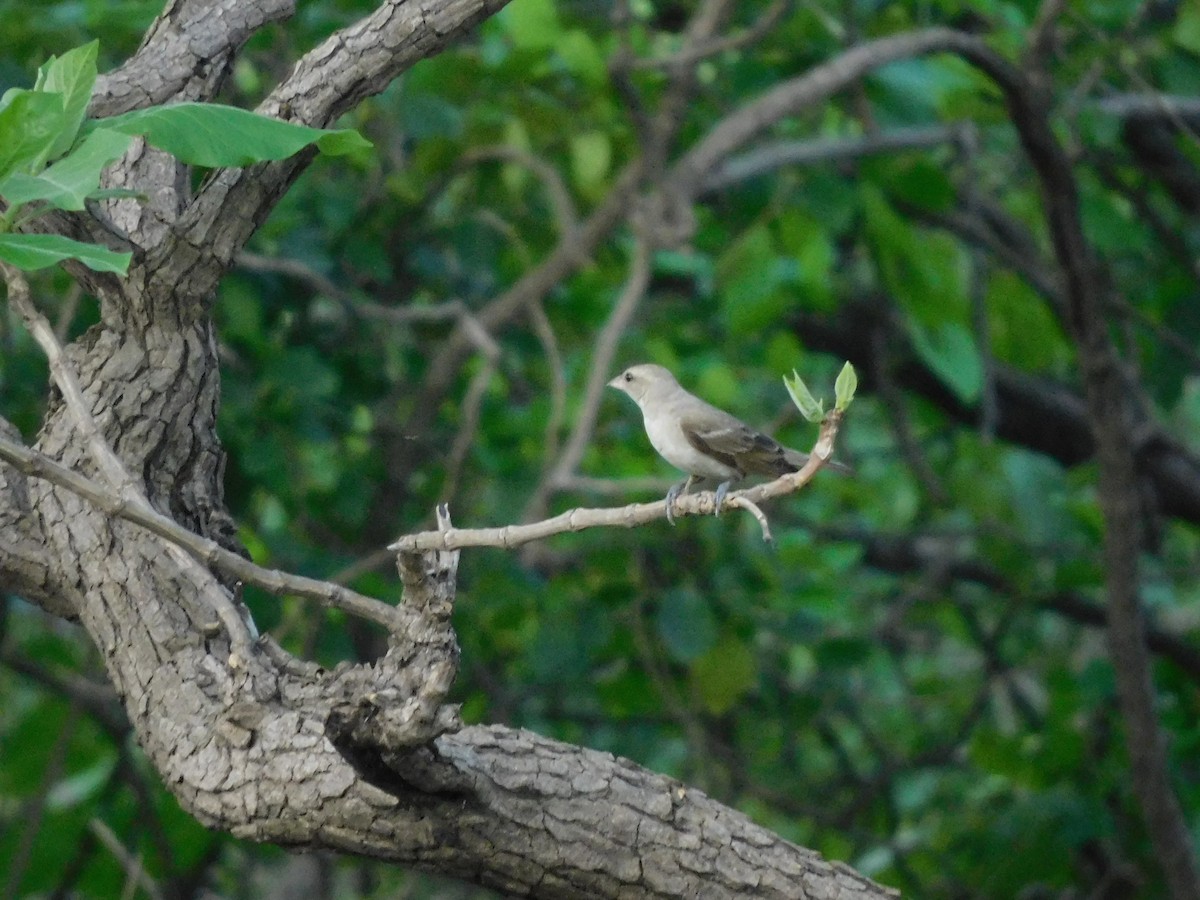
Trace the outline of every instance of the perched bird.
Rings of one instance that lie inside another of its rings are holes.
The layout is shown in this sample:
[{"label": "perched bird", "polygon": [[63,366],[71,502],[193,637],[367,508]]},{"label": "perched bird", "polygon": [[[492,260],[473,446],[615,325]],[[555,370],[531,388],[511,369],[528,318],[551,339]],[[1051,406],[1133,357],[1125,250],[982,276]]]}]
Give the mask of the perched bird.
[{"label": "perched bird", "polygon": [[673,504],[679,495],[688,491],[696,480],[707,479],[719,480],[716,492],[716,514],[720,511],[731,483],[751,474],[776,477],[799,470],[809,459],[808,454],[785,447],[770,437],[748,426],[733,416],[709,404],[682,388],[668,369],[653,363],[630,366],[607,385],[629,395],[642,411],[646,433],[655,450],[671,464],[688,474],[686,481],[673,486],[666,495],[667,518],[674,525]]}]

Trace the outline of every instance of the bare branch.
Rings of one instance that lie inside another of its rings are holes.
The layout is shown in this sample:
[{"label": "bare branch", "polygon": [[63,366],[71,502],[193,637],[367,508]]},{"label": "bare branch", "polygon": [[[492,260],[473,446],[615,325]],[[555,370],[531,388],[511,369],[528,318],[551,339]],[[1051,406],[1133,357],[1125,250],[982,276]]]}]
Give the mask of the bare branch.
[{"label": "bare branch", "polygon": [[163,895],[157,884],[145,869],[141,855],[136,855],[124,847],[116,833],[99,818],[93,818],[88,825],[89,830],[114,857],[126,873],[127,883],[123,897],[133,897],[139,887],[153,900],[162,900]]},{"label": "bare branch", "polygon": [[853,84],[869,72],[891,62],[940,50],[953,52],[960,34],[949,29],[933,28],[875,40],[853,47],[834,59],[811,69],[802,76],[783,82],[719,121],[673,168],[669,190],[683,197],[694,197],[706,179],[727,156],[782,119],[822,101]]},{"label": "bare branch", "polygon": [[630,70],[665,69],[689,66],[728,51],[744,48],[760,41],[783,17],[790,5],[789,0],[776,0],[751,26],[738,33],[719,38],[695,42],[674,55],[663,58],[640,58],[632,60],[629,64]]},{"label": "bare branch", "polygon": [[[621,508],[573,509],[549,519],[528,524],[476,529],[444,529],[407,535],[389,545],[389,549],[404,553],[426,550],[454,550],[466,547],[496,547],[508,549],[558,534],[579,531],[597,527],[633,527],[666,517],[666,500],[651,503],[631,504]],[[754,504],[794,492],[806,485],[830,457],[842,416],[835,411],[828,414],[809,460],[802,469],[769,482],[729,494],[726,499],[727,505],[741,506],[751,511],[761,523],[766,519]],[[673,509],[675,517],[690,515],[711,515],[716,512],[714,492],[701,492],[677,497]],[[768,528],[763,530],[765,539],[770,539]]]},{"label": "bare branch", "polygon": [[773,543],[773,537],[768,520],[758,505],[744,495],[737,495],[726,498],[725,505],[735,508],[742,508],[751,513],[757,521],[761,528],[763,541],[768,544]]},{"label": "bare branch", "polygon": [[952,125],[898,130],[856,138],[819,138],[806,141],[784,140],[764,143],[744,154],[726,159],[705,175],[698,190],[699,194],[709,193],[787,166],[800,166],[857,159],[867,156],[913,149],[926,149],[959,141],[963,127]]},{"label": "bare branch", "polygon": [[1147,93],[1116,93],[1096,100],[1094,104],[1099,111],[1122,118],[1139,117],[1152,117],[1165,119],[1177,125],[1185,125],[1190,122],[1194,128],[1200,125],[1200,98],[1187,95],[1176,95],[1153,92]]},{"label": "bare branch", "polygon": [[108,514],[139,525],[184,550],[197,561],[259,588],[274,596],[292,595],[318,601],[325,605],[377,623],[393,631],[403,628],[406,623],[403,607],[394,607],[337,585],[261,567],[205,537],[195,534],[147,505],[132,504],[86,477],[29,448],[0,436],[0,458],[24,474],[51,482],[84,498]]}]

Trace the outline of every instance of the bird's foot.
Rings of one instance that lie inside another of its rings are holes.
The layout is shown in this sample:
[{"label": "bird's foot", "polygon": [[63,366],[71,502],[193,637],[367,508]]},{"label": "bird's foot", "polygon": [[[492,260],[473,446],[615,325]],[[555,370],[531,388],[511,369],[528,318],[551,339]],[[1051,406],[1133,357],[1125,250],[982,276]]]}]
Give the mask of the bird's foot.
[{"label": "bird's foot", "polygon": [[666,497],[666,517],[669,523],[674,527],[675,523],[673,513],[674,503],[683,490],[687,482],[683,482],[672,486],[668,491]]},{"label": "bird's foot", "polygon": [[719,516],[730,487],[730,481],[726,481],[719,484],[716,490],[714,515]]}]

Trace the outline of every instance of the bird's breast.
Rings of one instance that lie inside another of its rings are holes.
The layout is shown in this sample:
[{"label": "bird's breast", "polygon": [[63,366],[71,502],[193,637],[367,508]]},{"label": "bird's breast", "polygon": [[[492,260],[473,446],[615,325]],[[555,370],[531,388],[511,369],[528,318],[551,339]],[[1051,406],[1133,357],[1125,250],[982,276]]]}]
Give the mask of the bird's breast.
[{"label": "bird's breast", "polygon": [[679,425],[678,419],[674,417],[645,415],[644,420],[645,428],[650,441],[655,450],[672,465],[688,474],[725,480],[740,476],[739,471],[698,450],[688,441]]}]

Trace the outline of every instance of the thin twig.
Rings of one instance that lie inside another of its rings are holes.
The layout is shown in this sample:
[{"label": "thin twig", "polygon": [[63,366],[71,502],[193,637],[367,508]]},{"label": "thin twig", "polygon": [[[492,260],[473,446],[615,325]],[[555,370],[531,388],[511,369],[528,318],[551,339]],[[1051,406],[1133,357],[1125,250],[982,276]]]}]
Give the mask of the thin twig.
[{"label": "thin twig", "polygon": [[[8,289],[9,301],[20,313],[29,331],[42,348],[49,362],[52,377],[88,447],[91,457],[126,507],[147,514],[157,514],[144,494],[99,430],[75,373],[66,357],[63,346],[45,317],[35,308],[30,297],[28,283],[20,270],[5,263],[0,264]],[[182,569],[194,579],[199,593],[205,597],[227,631],[232,650],[244,659],[249,657],[255,635],[251,635],[251,626],[236,609],[227,593],[197,561],[183,553],[178,545],[169,541],[166,545],[167,552],[176,557]]]},{"label": "thin twig", "polygon": [[735,508],[741,508],[750,512],[757,520],[762,531],[763,542],[770,544],[774,542],[768,519],[759,507],[745,495],[736,495],[726,498],[725,505]]},{"label": "thin twig", "polygon": [[248,584],[252,584],[274,596],[291,595],[316,600],[326,605],[377,623],[393,631],[400,629],[408,622],[401,609],[334,584],[261,567],[222,547],[211,539],[195,534],[152,508],[132,505],[108,489],[38,452],[0,436],[0,458],[27,476],[41,478],[81,496],[108,514],[139,525],[184,550],[200,563],[220,570]]},{"label": "thin twig", "polygon": [[536,335],[543,348],[550,377],[550,409],[544,430],[543,445],[543,457],[545,461],[542,477],[546,474],[559,450],[559,433],[565,416],[567,384],[564,374],[565,366],[553,327],[541,302],[535,301],[529,304],[528,313]]},{"label": "thin twig", "polygon": [[956,142],[963,129],[956,125],[906,129],[851,138],[820,138],[809,140],[777,140],[760,144],[742,154],[725,159],[703,176],[698,191],[699,195],[715,191],[788,166],[803,166],[853,160],[868,156],[913,149],[926,149]]},{"label": "thin twig", "polygon": [[122,897],[133,897],[139,885],[153,900],[161,900],[163,895],[157,884],[146,871],[140,854],[135,855],[125,848],[116,834],[105,822],[98,818],[92,818],[88,825],[89,829],[98,840],[116,859],[126,874],[126,890]]},{"label": "thin twig", "polygon": [[744,48],[759,41],[780,21],[790,5],[788,0],[776,0],[753,24],[739,33],[697,42],[668,57],[645,57],[632,60],[628,65],[631,70],[666,69],[688,66],[728,51]]}]

